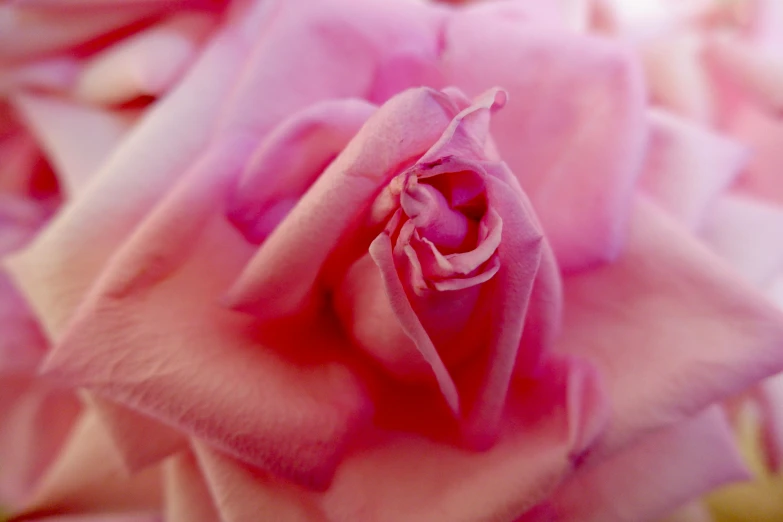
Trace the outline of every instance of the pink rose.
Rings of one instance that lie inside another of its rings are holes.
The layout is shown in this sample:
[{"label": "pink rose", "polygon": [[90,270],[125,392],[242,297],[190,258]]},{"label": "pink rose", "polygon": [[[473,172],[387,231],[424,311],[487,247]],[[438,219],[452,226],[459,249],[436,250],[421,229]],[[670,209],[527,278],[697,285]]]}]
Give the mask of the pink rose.
[{"label": "pink rose", "polygon": [[[651,162],[671,149],[647,137],[668,125],[667,116],[648,116],[641,68],[631,52],[618,42],[570,33],[557,10],[494,2],[462,9],[419,2],[234,2],[185,77],[118,142],[96,173],[26,250],[6,263],[55,345],[42,368],[46,376],[89,393],[91,420],[106,427],[129,472],[165,471],[165,519],[174,521],[279,519],[324,520],[649,520],[716,485],[746,476],[718,402],[782,368],[783,322],[778,312],[647,194],[650,169],[674,176],[680,163]],[[79,459],[71,460],[72,472],[50,482],[53,490],[79,475]],[[704,142],[671,132],[673,150]],[[699,203],[714,187],[694,183],[689,199]]]}]

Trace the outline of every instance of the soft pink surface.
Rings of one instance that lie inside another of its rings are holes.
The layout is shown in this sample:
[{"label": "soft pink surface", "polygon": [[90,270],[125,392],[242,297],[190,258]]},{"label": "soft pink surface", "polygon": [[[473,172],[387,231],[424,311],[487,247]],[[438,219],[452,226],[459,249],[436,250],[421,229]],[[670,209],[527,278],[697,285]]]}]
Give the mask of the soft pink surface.
[{"label": "soft pink surface", "polygon": [[[79,0],[58,9],[41,0],[15,9],[44,9],[42,23],[81,13],[91,22],[79,27],[65,23],[34,47],[21,41],[5,53],[12,103],[56,170],[66,204],[31,244],[5,262],[53,345],[42,366],[44,378],[83,390],[87,409],[38,485],[27,516],[69,512],[135,512],[163,509],[172,521],[251,521],[261,513],[274,520],[509,521],[525,516],[559,520],[645,520],[743,473],[720,415],[709,406],[783,369],[781,313],[752,287],[755,278],[774,276],[778,257],[763,263],[743,255],[765,242],[763,228],[775,211],[724,192],[738,179],[769,181],[771,160],[754,163],[743,143],[699,125],[713,118],[724,126],[744,121],[736,89],[751,91],[754,104],[769,108],[774,101],[758,67],[740,71],[747,82],[715,93],[726,105],[694,108],[690,90],[677,99],[669,81],[651,81],[651,101],[670,100],[678,115],[648,105],[642,65],[629,42],[574,34],[567,27],[586,27],[587,7],[544,8],[528,2],[474,6],[461,10],[426,3],[340,0],[234,1],[220,18],[211,18],[205,4],[187,3],[190,11],[163,18],[149,2],[124,2],[103,19],[84,14],[102,2]],[[714,41],[713,58],[687,88],[699,91],[702,76],[740,69],[735,47]],[[741,132],[766,135],[751,119]],[[744,280],[716,252],[747,273]],[[678,68],[696,64],[694,52]],[[761,173],[740,175],[749,164]]]},{"label": "soft pink surface", "polygon": [[[138,107],[99,107],[73,90],[86,60],[100,56],[108,44],[144,27],[133,22],[145,18],[155,29],[159,7],[137,3],[121,9],[100,9],[97,18],[92,4],[77,8],[44,6],[30,2],[0,7],[2,38],[9,38],[0,52],[0,176],[0,257],[4,258],[29,243],[63,203],[79,195],[138,118]],[[93,461],[93,468],[108,467],[101,477],[91,482],[82,457],[99,455],[97,442],[80,430],[73,431],[84,405],[73,389],[55,385],[49,378],[38,375],[38,367],[50,347],[49,339],[4,268],[0,269],[0,451],[0,503],[3,511],[16,508],[35,518],[48,514],[90,511],[85,506],[111,511],[136,509],[138,496],[124,480],[124,469],[106,461]],[[64,465],[72,449],[74,436],[88,449],[73,457],[79,466]],[[116,494],[105,502],[92,489],[97,484],[108,489],[113,480]],[[155,501],[140,504],[147,513],[156,511]],[[159,520],[155,514],[126,520]],[[71,489],[49,486],[65,480]],[[36,501],[46,504],[36,516]],[[164,23],[158,31],[162,35],[168,26]],[[153,481],[149,489],[159,495]],[[169,58],[166,68],[176,65]],[[173,82],[179,73],[168,75]],[[113,442],[105,437],[109,449]],[[113,31],[127,25],[127,30]],[[130,100],[115,98],[118,103]]]},{"label": "soft pink surface", "polygon": [[587,522],[635,522],[641,520],[655,520],[687,501],[726,482],[742,480],[749,478],[734,442],[731,430],[720,409],[716,406],[676,426],[651,433],[636,444],[624,449],[603,462],[579,470],[560,486],[552,497],[516,522],[544,522],[554,520],[577,520]]},{"label": "soft pink surface", "polygon": [[[783,122],[780,117],[783,70],[783,49],[780,36],[783,32],[783,6],[775,0],[747,0],[738,2],[694,4],[689,12],[682,11],[663,22],[660,34],[641,36],[634,25],[619,23],[613,30],[635,39],[641,53],[649,58],[645,62],[655,103],[691,119],[678,121],[667,115],[669,122],[657,115],[659,135],[688,132],[692,144],[689,149],[696,152],[697,138],[702,142],[703,158],[717,163],[710,165],[702,163],[699,176],[706,174],[701,198],[686,198],[691,202],[700,201],[701,213],[696,231],[712,251],[728,261],[738,274],[768,296],[777,306],[781,306],[781,271],[783,267],[783,252],[779,238],[783,220],[783,186],[780,181]],[[780,391],[780,375],[760,385],[750,396],[761,406],[770,463],[774,467],[780,466],[783,453],[783,395]],[[650,193],[678,217],[684,217],[677,199],[685,199],[684,190],[674,190],[668,175],[656,174],[656,182],[648,172],[646,184]],[[710,146],[706,139],[723,141],[723,147]],[[685,185],[685,190],[695,186],[696,178]],[[708,191],[705,181],[714,184]],[[687,160],[680,151],[675,155]]]},{"label": "soft pink surface", "polygon": [[[79,405],[72,393],[62,391],[34,376],[47,348],[47,343],[34,317],[6,272],[0,268],[0,390],[0,503],[16,507],[26,501],[49,464],[55,457],[79,410]],[[15,166],[13,156],[20,152],[11,148],[2,150],[2,142],[16,140],[15,136],[0,137],[0,165],[5,161],[9,173],[21,182],[0,190],[0,256],[24,246],[43,223],[50,209],[49,200],[38,201],[30,196],[34,192],[33,179],[38,173],[36,161],[19,161]]]}]

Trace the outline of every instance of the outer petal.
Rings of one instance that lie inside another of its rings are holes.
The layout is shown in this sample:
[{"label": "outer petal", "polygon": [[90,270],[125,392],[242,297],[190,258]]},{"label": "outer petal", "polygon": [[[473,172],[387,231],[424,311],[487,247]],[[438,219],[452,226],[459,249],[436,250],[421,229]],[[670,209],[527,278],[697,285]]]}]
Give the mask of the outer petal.
[{"label": "outer petal", "polygon": [[59,56],[47,59],[43,59],[6,68],[0,71],[0,93],[9,93],[15,90],[28,89],[59,92],[64,92],[70,89],[76,81],[81,68],[81,62],[75,57],[63,57]]},{"label": "outer petal", "polygon": [[86,44],[104,35],[120,30],[155,14],[162,6],[147,2],[132,2],[120,9],[84,11],[71,11],[59,9],[47,9],[39,10],[34,6],[15,5],[0,5],[0,63],[12,62],[36,57]]},{"label": "outer petal", "polygon": [[111,104],[126,102],[145,95],[157,96],[166,92],[189,67],[196,56],[202,41],[215,24],[214,17],[204,13],[189,13],[175,16],[155,26],[122,41],[90,59],[81,73],[76,89],[76,95],[91,102]]},{"label": "outer petal", "polygon": [[[272,130],[282,119],[300,108],[327,98],[361,96],[371,87],[375,70],[389,41],[401,41],[425,31],[431,41],[433,50],[437,41],[431,31],[432,21],[416,14],[431,8],[421,4],[374,3],[360,14],[345,13],[357,4],[337,0],[319,3],[317,10],[308,2],[236,2],[226,21],[181,83],[153,109],[99,172],[87,195],[63,212],[27,253],[13,261],[14,273],[50,334],[56,337],[111,254],[167,191],[171,188],[213,137],[218,140],[247,132],[256,139]],[[258,93],[263,93],[268,103],[258,104]],[[293,50],[281,56],[280,49]],[[96,216],[100,216],[101,226],[96,226]]]},{"label": "outer petal", "polygon": [[21,95],[14,100],[16,106],[46,151],[48,157],[54,165],[63,188],[68,196],[73,197],[83,190],[117,146],[130,128],[134,120],[129,115],[80,105],[53,97],[37,95]]},{"label": "outer petal", "polygon": [[770,468],[778,472],[783,471],[783,373],[767,379],[760,384],[756,392],[762,413],[763,439],[764,447]]},{"label": "outer petal", "polygon": [[687,501],[728,482],[748,479],[748,473],[736,448],[731,430],[720,408],[716,406],[699,415],[663,430],[650,434],[638,442],[605,460],[577,470],[557,491],[551,498],[521,518],[518,522],[639,522],[656,520]]},{"label": "outer petal", "polygon": [[106,514],[84,515],[67,515],[39,518],[15,518],[11,520],[14,522],[20,522],[24,521],[29,522],[163,522],[163,520],[158,514],[150,513],[143,513],[141,514]]},{"label": "outer petal", "polygon": [[[46,349],[46,342],[32,313],[4,270],[0,266],[0,343],[0,374],[7,373],[33,374],[36,366],[40,361]],[[8,252],[19,248],[28,242],[43,222],[44,211],[34,202],[7,196],[0,195],[0,258]]]},{"label": "outer petal", "polygon": [[260,517],[267,520],[277,520],[289,522],[329,522],[321,512],[314,497],[303,492],[297,488],[275,479],[264,473],[245,468],[228,457],[219,454],[200,444],[195,444],[195,451],[206,482],[208,484],[222,521],[227,522],[242,522]]},{"label": "outer petal", "polygon": [[492,122],[492,133],[501,154],[530,197],[562,268],[571,271],[615,258],[622,248],[626,234],[631,195],[641,164],[645,133],[643,88],[641,70],[628,54],[608,41],[548,31],[544,32],[494,16],[478,15],[468,9],[451,20],[446,33],[443,60],[445,79],[473,95],[495,85],[501,86],[510,93],[508,105]]},{"label": "outer petal", "polygon": [[740,274],[755,285],[768,285],[783,269],[783,244],[780,240],[783,235],[783,208],[751,198],[742,196],[725,195],[711,206],[707,215],[701,235],[712,250],[729,262]]},{"label": "outer petal", "polygon": [[244,521],[264,512],[271,520],[350,522],[358,520],[428,522],[436,520],[463,522],[512,520],[547,495],[570,467],[569,422],[561,406],[566,390],[553,383],[552,374],[536,382],[529,381],[514,390],[504,422],[499,443],[485,452],[464,451],[420,437],[395,431],[367,433],[357,448],[348,455],[341,465],[329,490],[323,493],[314,493],[244,466],[202,446],[198,448],[199,464],[222,516],[227,522]]},{"label": "outer petal", "polygon": [[158,469],[150,469],[131,477],[127,476],[110,438],[95,415],[88,410],[83,413],[58,457],[39,484],[35,494],[25,508],[24,512],[18,515],[20,521],[60,513],[85,513],[151,511],[158,509],[160,502],[160,476]]},{"label": "outer petal", "polygon": [[755,107],[747,105],[735,114],[730,124],[730,132],[739,140],[750,145],[752,150],[748,165],[739,181],[738,190],[757,198],[772,202],[779,205],[783,204],[783,179],[779,174],[783,169],[783,156],[780,150],[780,145],[783,141],[783,120],[770,113],[762,111]]},{"label": "outer petal", "polygon": [[737,275],[649,203],[639,199],[632,223],[631,238],[626,253],[610,266],[565,279],[565,320],[563,334],[557,344],[559,350],[576,353],[595,361],[606,377],[613,408],[612,423],[605,443],[608,448],[634,438],[643,432],[676,423],[715,401],[739,392],[762,378],[780,371],[783,364],[783,325],[779,312],[739,279]]},{"label": "outer petal", "polygon": [[681,34],[666,34],[641,44],[640,50],[652,99],[656,103],[682,116],[700,123],[711,123],[716,116],[716,109],[713,99],[715,95],[711,86],[711,78],[701,62],[701,55],[703,47],[703,41],[700,35],[689,33]]},{"label": "outer petal", "polygon": [[23,299],[14,288],[6,274],[0,269],[0,333],[0,373],[21,372],[32,374],[45,353],[46,347],[46,341],[42,334],[38,325]]},{"label": "outer petal", "polygon": [[[339,341],[315,331],[292,333],[273,330],[265,336],[253,319],[221,307],[217,299],[249,257],[251,249],[223,217],[223,205],[249,152],[244,144],[230,141],[214,146],[118,252],[47,362],[47,371],[67,381],[87,387],[189,434],[198,436],[252,464],[268,468],[291,479],[317,486],[325,485],[353,431],[366,419],[369,410],[363,390],[336,354],[329,364],[322,362]],[[278,352],[266,346],[286,346]],[[281,337],[266,341],[271,334]]]},{"label": "outer petal", "polygon": [[133,410],[116,403],[85,393],[91,407],[99,417],[101,422],[109,433],[126,467],[130,473],[137,472],[164,459],[171,455],[187,448],[188,444],[187,439],[183,433],[177,431]]},{"label": "outer petal", "polygon": [[737,142],[664,111],[652,110],[648,113],[651,126],[650,141],[640,186],[659,204],[691,229],[695,229],[701,224],[708,206],[739,175],[747,160],[747,153],[744,147]]},{"label": "outer petal", "polygon": [[720,72],[721,76],[736,84],[754,101],[773,113],[779,113],[783,108],[783,53],[777,56],[766,53],[747,42],[741,40],[739,36],[723,33],[718,33],[706,39],[704,53],[708,62]]},{"label": "outer petal", "polygon": [[195,458],[192,453],[188,452],[171,459],[165,464],[165,521],[170,522],[213,522],[220,519],[213,501],[210,497],[210,492],[200,472]]},{"label": "outer petal", "polygon": [[705,504],[699,499],[692,501],[685,505],[680,507],[673,513],[669,515],[660,522],[714,522],[714,518]]},{"label": "outer petal", "polygon": [[[228,29],[224,29],[181,85],[156,107],[96,176],[90,191],[59,214],[29,250],[13,262],[15,276],[50,336],[60,335],[65,324],[108,258],[150,209],[171,187],[196,155],[206,144],[219,112],[222,100],[227,93],[247,51],[232,38]],[[100,216],[101,227],[96,226],[96,216]],[[192,104],[193,99],[199,99],[197,106]]]},{"label": "outer petal", "polygon": [[6,507],[19,508],[27,502],[48,467],[57,456],[80,410],[80,403],[73,393],[52,387],[50,383],[38,378],[22,375],[0,374],[0,463],[0,502]]}]

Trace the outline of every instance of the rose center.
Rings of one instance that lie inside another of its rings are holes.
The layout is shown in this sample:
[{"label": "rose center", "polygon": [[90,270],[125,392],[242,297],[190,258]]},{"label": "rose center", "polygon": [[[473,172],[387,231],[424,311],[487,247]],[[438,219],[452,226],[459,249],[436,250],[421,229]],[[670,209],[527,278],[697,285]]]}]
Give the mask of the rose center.
[{"label": "rose center", "polygon": [[422,237],[428,239],[444,254],[464,250],[476,242],[477,222],[459,211],[452,208],[444,195],[436,188],[429,184],[419,182],[416,177],[411,176],[400,198],[401,207]]}]

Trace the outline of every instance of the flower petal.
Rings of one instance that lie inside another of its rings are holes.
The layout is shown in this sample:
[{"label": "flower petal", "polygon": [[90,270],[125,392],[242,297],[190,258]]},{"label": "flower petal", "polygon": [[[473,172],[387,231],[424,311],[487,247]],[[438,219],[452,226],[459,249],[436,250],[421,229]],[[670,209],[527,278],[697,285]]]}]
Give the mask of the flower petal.
[{"label": "flower petal", "polygon": [[174,16],[118,43],[90,58],[80,75],[75,93],[77,97],[98,104],[120,104],[141,96],[156,96],[164,94],[180,77],[194,61],[202,41],[215,24],[214,17],[204,13],[186,13]]},{"label": "flower petal", "polygon": [[370,408],[358,379],[335,355],[329,364],[320,364],[324,355],[343,348],[340,339],[317,330],[299,332],[304,338],[272,329],[272,346],[286,346],[278,351],[268,347],[255,319],[221,307],[217,299],[249,258],[252,249],[224,218],[222,204],[250,152],[250,146],[230,140],[210,148],[196,165],[117,252],[45,364],[45,371],[71,384],[83,386],[193,436],[197,436],[250,463],[270,469],[293,480],[320,487],[327,483],[352,432],[365,422]]},{"label": "flower petal", "polygon": [[704,56],[708,64],[719,71],[721,77],[730,79],[731,83],[736,83],[750,98],[770,112],[779,113],[783,110],[783,55],[779,56],[772,55],[757,48],[751,43],[742,41],[740,37],[729,33],[721,32],[710,36],[705,42]]},{"label": "flower petal", "polygon": [[755,197],[780,205],[783,204],[783,179],[779,174],[783,168],[783,156],[780,152],[780,144],[783,140],[783,120],[773,114],[762,111],[755,107],[747,105],[736,112],[730,124],[730,131],[736,139],[748,144],[752,147],[752,154],[749,158],[749,162],[737,185],[737,190]]},{"label": "flower petal", "polygon": [[165,514],[164,521],[169,522],[213,522],[220,519],[210,495],[210,491],[202,476],[195,458],[192,453],[188,451],[167,461],[165,465]]},{"label": "flower petal", "polygon": [[159,468],[152,468],[131,477],[127,476],[108,433],[104,430],[96,415],[87,409],[81,416],[55,461],[48,469],[45,476],[39,484],[34,495],[22,514],[25,520],[54,513],[91,513],[132,511],[136,510],[150,512],[160,507],[161,486]]},{"label": "flower petal", "polygon": [[492,133],[500,153],[531,198],[562,269],[572,271],[615,258],[621,250],[626,235],[631,195],[641,164],[645,133],[643,84],[640,70],[630,55],[614,44],[603,40],[538,29],[501,20],[499,16],[481,15],[468,8],[451,20],[446,33],[446,50],[443,56],[446,80],[472,95],[498,84],[509,93],[509,104],[492,119]]},{"label": "flower petal", "polygon": [[70,11],[66,9],[48,8],[40,9],[25,1],[25,5],[18,3],[0,6],[0,63],[15,62],[76,47],[155,15],[162,6],[147,2],[133,2],[120,9],[84,11]]},{"label": "flower petal", "polygon": [[747,151],[740,143],[661,110],[652,110],[648,113],[651,127],[649,148],[640,185],[656,202],[694,231],[701,223],[708,206],[739,175],[747,160]]},{"label": "flower petal", "polygon": [[783,228],[783,208],[748,197],[737,195],[725,195],[716,201],[710,208],[700,235],[714,251],[733,266],[746,280],[760,287],[767,285],[783,270],[783,244],[775,239]]},{"label": "flower petal", "polygon": [[376,109],[374,105],[359,99],[352,98],[326,101],[311,105],[285,119],[265,140],[244,172],[229,203],[227,215],[249,241],[259,243],[266,238],[283,216],[306,191],[328,165],[344,148]]},{"label": "flower petal", "polygon": [[200,444],[197,451],[201,468],[222,517],[229,522],[244,521],[258,513],[269,513],[272,519],[342,522],[365,520],[380,522],[447,520],[451,522],[474,522],[478,520],[512,520],[548,495],[570,467],[567,414],[562,407],[567,391],[561,385],[568,381],[569,363],[550,369],[559,376],[548,375],[540,380],[520,385],[512,394],[498,444],[484,452],[466,451],[422,437],[398,432],[378,430],[364,434],[357,448],[345,457],[329,490],[323,493],[316,493],[270,476],[262,471],[253,470]]},{"label": "flower petal", "polygon": [[69,197],[73,197],[85,188],[131,127],[133,120],[129,115],[86,106],[48,96],[29,94],[16,97],[15,104],[47,153],[47,157],[52,161],[63,188]]},{"label": "flower petal", "polygon": [[762,378],[780,371],[783,366],[783,324],[780,313],[720,261],[650,203],[640,199],[636,206],[628,249],[615,264],[565,280],[565,317],[563,333],[556,344],[557,350],[581,355],[595,362],[606,378],[613,409],[611,426],[603,446],[608,449],[633,439],[640,434],[683,420],[708,405],[740,391]]},{"label": "flower petal", "polygon": [[27,503],[47,468],[57,456],[80,410],[80,403],[73,393],[54,388],[50,383],[31,375],[0,374],[1,385],[0,390],[0,460],[4,464],[0,468],[0,500],[5,507],[18,508]]},{"label": "flower petal", "polygon": [[[227,303],[242,310],[250,310],[259,317],[270,318],[285,316],[300,311],[310,297],[311,290],[324,262],[351,226],[355,226],[356,218],[372,203],[372,199],[402,164],[416,160],[436,142],[456,112],[446,96],[432,89],[420,88],[401,93],[382,106],[368,121],[351,142],[302,197],[286,219],[264,243],[228,293]],[[300,255],[304,248],[308,256]]]},{"label": "flower petal", "polygon": [[110,435],[126,469],[131,473],[138,472],[182,450],[187,448],[187,438],[181,433],[133,410],[83,391],[83,396],[87,397],[91,409],[95,411],[104,427]]},{"label": "flower petal", "polygon": [[443,395],[449,406],[455,415],[460,416],[460,400],[456,386],[450,374],[428,334],[411,305],[395,266],[392,243],[388,233],[383,232],[370,244],[369,251],[380,272],[391,307],[405,334],[412,340],[423,357],[431,367]]},{"label": "flower petal", "polygon": [[605,460],[579,469],[561,485],[552,497],[521,518],[518,522],[552,522],[578,520],[582,522],[634,522],[657,519],[689,500],[728,482],[747,479],[748,474],[733,440],[732,431],[718,407],[712,407],[704,413],[663,430],[652,433],[631,446]]}]

